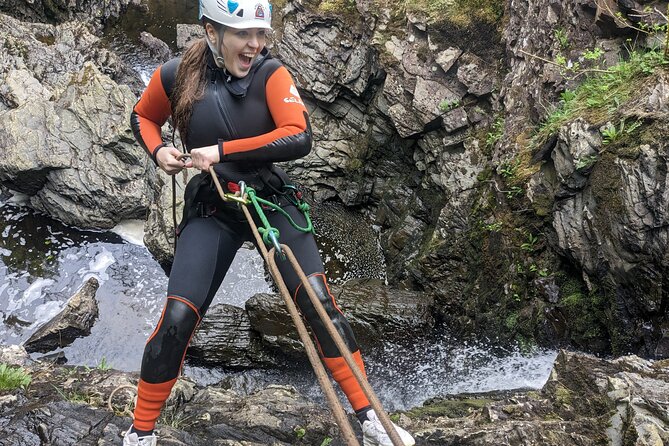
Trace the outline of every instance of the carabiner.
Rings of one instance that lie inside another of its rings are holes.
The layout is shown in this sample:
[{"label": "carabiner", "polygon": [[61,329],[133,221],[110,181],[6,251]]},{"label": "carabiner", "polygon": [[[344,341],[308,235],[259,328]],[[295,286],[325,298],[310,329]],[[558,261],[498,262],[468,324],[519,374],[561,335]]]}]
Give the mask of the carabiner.
[{"label": "carabiner", "polygon": [[239,181],[238,184],[239,188],[240,188],[239,192],[239,196],[243,199],[246,191],[246,185],[244,181]]},{"label": "carabiner", "polygon": [[279,255],[282,260],[286,260],[286,257],[282,250],[281,246],[276,236],[274,231],[269,231],[268,237],[272,243],[276,251],[276,254]]}]

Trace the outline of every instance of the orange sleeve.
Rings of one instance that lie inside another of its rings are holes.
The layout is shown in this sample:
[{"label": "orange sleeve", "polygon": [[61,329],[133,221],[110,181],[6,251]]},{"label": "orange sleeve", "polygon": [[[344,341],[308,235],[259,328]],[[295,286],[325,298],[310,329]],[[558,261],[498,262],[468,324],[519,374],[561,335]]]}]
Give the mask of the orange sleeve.
[{"label": "orange sleeve", "polygon": [[140,144],[155,161],[155,154],[158,148],[162,147],[163,143],[161,133],[161,127],[167,120],[171,113],[171,106],[161,80],[161,66],[156,70],[152,76],[148,86],[135,106],[131,115],[131,125],[134,134],[137,140]]},{"label": "orange sleeve", "polygon": [[[264,148],[283,139],[301,134],[308,130],[307,115],[307,110],[295,86],[292,78],[286,68],[281,65],[268,79],[266,85],[266,102],[276,126],[275,130],[258,136],[228,141],[221,141],[222,146],[221,151],[224,156],[253,151],[257,149]],[[308,152],[311,148],[309,139]]]}]

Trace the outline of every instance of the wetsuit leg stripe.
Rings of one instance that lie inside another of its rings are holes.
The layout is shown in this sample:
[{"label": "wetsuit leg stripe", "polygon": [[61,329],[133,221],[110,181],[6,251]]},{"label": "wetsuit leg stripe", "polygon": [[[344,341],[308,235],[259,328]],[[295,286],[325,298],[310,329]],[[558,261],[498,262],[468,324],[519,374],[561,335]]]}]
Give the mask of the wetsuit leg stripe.
[{"label": "wetsuit leg stripe", "polygon": [[138,392],[137,405],[134,412],[134,427],[139,430],[150,431],[154,429],[158,417],[159,417],[162,406],[169,396],[174,385],[177,379],[175,378],[171,380],[163,383],[152,384],[140,379],[138,385]]},{"label": "wetsuit leg stripe", "polygon": [[[192,303],[185,299],[177,296],[168,296],[167,299],[172,299],[177,300],[185,304],[194,311],[198,319],[197,324],[199,325],[201,318],[200,314],[196,307]],[[165,312],[167,308],[167,305],[165,305],[162,310],[161,317],[154,331],[148,339],[146,343],[147,344],[152,340],[159,331],[162,324],[165,316]]]},{"label": "wetsuit leg stripe", "polygon": [[[306,277],[308,279],[317,276],[322,276],[324,284],[331,301],[332,301],[333,306],[340,314],[344,315],[340,308],[339,308],[329,287],[327,283],[326,277],[324,273],[314,273]],[[293,300],[297,304],[297,299],[300,289],[303,285],[301,281],[300,282],[296,289],[294,293]]]},{"label": "wetsuit leg stripe", "polygon": [[198,324],[201,320],[201,316],[199,311],[195,305],[190,301],[187,299],[180,296],[172,295],[170,295],[166,298],[177,300],[182,302],[192,309],[194,311],[198,318]]},{"label": "wetsuit leg stripe", "polygon": [[[198,310],[191,302],[184,298],[177,296],[168,296],[168,299],[172,299],[181,302],[185,304],[196,314],[198,319],[196,325],[196,329],[200,322],[201,322],[202,318]],[[180,364],[179,370],[181,373],[185,359],[187,348],[184,351],[181,361],[181,366]],[[191,340],[194,335],[196,330],[194,329],[189,338],[187,345],[190,345]]]},{"label": "wetsuit leg stripe", "polygon": [[[330,358],[323,357],[322,360],[331,372],[333,378],[338,383],[355,411],[359,410],[370,405],[369,401],[363,391],[345,360],[342,357]],[[354,359],[362,373],[366,377],[365,367],[359,350],[352,353]]]}]

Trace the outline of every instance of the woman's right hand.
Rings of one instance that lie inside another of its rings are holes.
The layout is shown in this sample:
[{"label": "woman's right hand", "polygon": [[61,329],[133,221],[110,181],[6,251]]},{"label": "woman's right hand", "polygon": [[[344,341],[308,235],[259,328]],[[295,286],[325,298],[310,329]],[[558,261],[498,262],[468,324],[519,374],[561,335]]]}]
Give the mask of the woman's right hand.
[{"label": "woman's right hand", "polygon": [[171,146],[164,146],[157,151],[156,158],[159,167],[165,172],[170,175],[175,175],[185,168],[191,168],[193,162],[177,159],[183,153],[176,148]]}]

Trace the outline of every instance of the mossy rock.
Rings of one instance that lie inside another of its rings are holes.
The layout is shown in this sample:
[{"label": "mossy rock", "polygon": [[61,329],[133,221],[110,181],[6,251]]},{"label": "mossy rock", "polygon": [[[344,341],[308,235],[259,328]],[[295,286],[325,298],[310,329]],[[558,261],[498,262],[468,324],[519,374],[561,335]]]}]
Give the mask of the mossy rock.
[{"label": "mossy rock", "polygon": [[406,415],[412,418],[418,419],[428,417],[438,417],[459,418],[467,416],[472,412],[483,408],[488,404],[495,400],[487,398],[475,398],[451,399],[447,399],[433,400],[426,402],[424,406],[411,409]]}]

